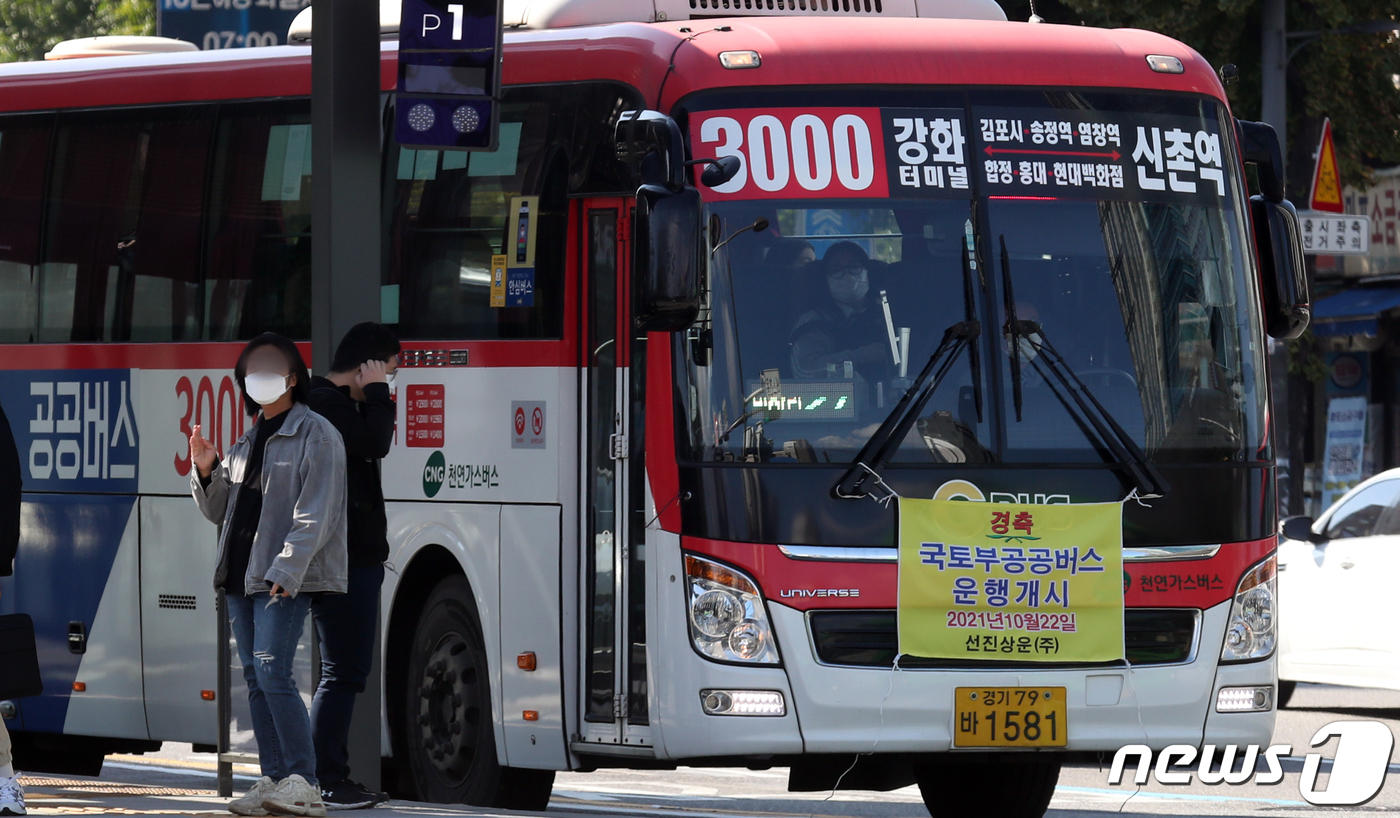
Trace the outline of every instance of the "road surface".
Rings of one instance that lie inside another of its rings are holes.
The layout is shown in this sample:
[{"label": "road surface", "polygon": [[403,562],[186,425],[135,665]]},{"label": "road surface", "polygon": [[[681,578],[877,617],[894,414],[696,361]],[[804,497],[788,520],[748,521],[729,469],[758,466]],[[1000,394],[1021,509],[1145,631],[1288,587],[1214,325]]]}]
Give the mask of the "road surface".
[{"label": "road surface", "polygon": [[[1361,807],[1313,807],[1299,795],[1299,774],[1309,741],[1319,727],[1336,720],[1378,720],[1400,737],[1400,692],[1300,685],[1290,707],[1280,713],[1274,743],[1294,746],[1280,784],[1166,786],[1153,782],[1143,787],[1108,785],[1108,766],[1078,765],[1064,769],[1049,814],[1050,818],[1072,818],[1118,814],[1134,816],[1277,816],[1400,815],[1400,764],[1393,764],[1378,798]],[[918,791],[913,787],[888,793],[853,792],[798,794],[786,792],[786,769],[764,771],[683,768],[675,771],[651,772],[604,770],[588,774],[560,773],[548,811],[555,818],[644,815],[655,818],[928,818]],[[115,814],[224,815],[222,799],[215,798],[211,756],[191,753],[188,745],[167,744],[161,753],[110,757],[99,779],[37,775],[27,778],[31,815]],[[504,811],[393,802],[386,808],[359,813],[365,816],[500,816]],[[257,771],[239,766],[237,788],[245,788]]]}]

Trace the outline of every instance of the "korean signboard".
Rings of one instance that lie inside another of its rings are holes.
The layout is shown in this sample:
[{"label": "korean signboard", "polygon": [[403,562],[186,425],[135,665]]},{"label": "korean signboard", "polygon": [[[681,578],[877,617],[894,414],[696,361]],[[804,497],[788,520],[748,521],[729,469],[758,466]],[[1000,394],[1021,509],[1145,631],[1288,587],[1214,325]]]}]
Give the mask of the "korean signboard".
[{"label": "korean signboard", "polygon": [[492,307],[534,307],[535,252],[539,214],[539,196],[519,196],[510,198],[507,212],[511,218],[507,221],[504,247],[507,253],[492,257],[492,285],[490,302]]},{"label": "korean signboard", "polygon": [[969,112],[962,109],[870,108],[813,108],[731,109],[696,113],[690,121],[697,155],[739,155],[745,166],[730,182],[701,191],[708,199],[829,198],[969,198],[975,192],[989,196],[1100,199],[1209,203],[1225,198],[1228,187],[1222,140],[1216,123],[1197,117],[1061,109],[972,107]]},{"label": "korean signboard", "polygon": [[1336,214],[1314,211],[1299,212],[1300,235],[1305,255],[1369,255],[1371,232],[1370,219],[1366,216]]},{"label": "korean signboard", "polygon": [[406,386],[406,405],[405,416],[406,438],[405,445],[411,447],[440,448],[445,445],[445,388],[443,384],[415,384]]},{"label": "korean signboard", "polygon": [[898,652],[918,657],[1056,662],[1098,662],[1124,659],[1121,503],[1044,505],[899,499]]},{"label": "korean signboard", "polygon": [[1364,255],[1343,255],[1332,258],[1324,256],[1318,260],[1318,277],[1342,275],[1348,278],[1359,278],[1400,273],[1400,166],[1373,170],[1371,181],[1364,187],[1346,186],[1343,195],[1347,214],[1365,214],[1368,218],[1368,252]]},{"label": "korean signboard", "polygon": [[205,50],[282,45],[287,43],[286,35],[293,20],[302,9],[310,5],[310,0],[158,0],[157,32],[161,36],[188,41]]},{"label": "korean signboard", "polygon": [[1364,453],[1368,408],[1367,400],[1364,396],[1332,398],[1328,404],[1325,441],[1322,507],[1327,508],[1340,496],[1361,482],[1363,477]]},{"label": "korean signboard", "polygon": [[502,0],[403,0],[400,28],[396,112],[396,138],[400,145],[411,147],[495,151],[499,129]]},{"label": "korean signboard", "polygon": [[1372,274],[1400,270],[1400,166],[1386,171],[1378,172],[1376,184],[1361,195],[1356,195],[1357,210],[1368,213],[1371,226],[1372,263],[1365,272]]}]

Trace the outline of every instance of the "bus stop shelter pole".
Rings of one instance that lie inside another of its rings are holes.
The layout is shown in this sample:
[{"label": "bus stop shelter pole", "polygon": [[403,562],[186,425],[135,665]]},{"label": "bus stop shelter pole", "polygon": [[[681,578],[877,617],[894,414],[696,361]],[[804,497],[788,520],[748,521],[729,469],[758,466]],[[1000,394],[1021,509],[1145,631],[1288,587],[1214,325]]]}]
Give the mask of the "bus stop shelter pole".
[{"label": "bus stop shelter pole", "polygon": [[357,322],[380,319],[380,158],[381,138],[378,4],[369,0],[339,0],[316,5],[312,41],[312,318],[313,370],[321,375],[328,372],[336,342]]},{"label": "bus stop shelter pole", "polygon": [[[381,150],[379,4],[371,0],[336,0],[315,5],[312,39],[312,320],[313,370],[320,375],[328,372],[336,344],[349,328],[359,322],[380,320],[380,154]],[[377,658],[365,691],[357,696],[350,736],[351,777],[373,791],[380,788],[380,685]]]},{"label": "bus stop shelter pole", "polygon": [[217,792],[220,797],[227,798],[233,796],[233,778],[232,761],[225,756],[230,752],[230,656],[229,645],[230,637],[224,589],[219,587],[216,591],[217,648],[216,709],[218,722],[217,747]]}]

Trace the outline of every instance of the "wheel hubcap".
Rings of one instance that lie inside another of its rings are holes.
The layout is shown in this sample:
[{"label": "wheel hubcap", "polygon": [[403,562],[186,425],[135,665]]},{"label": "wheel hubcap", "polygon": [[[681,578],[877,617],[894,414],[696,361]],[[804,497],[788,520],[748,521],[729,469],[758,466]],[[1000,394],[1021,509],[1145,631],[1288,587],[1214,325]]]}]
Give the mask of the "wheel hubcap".
[{"label": "wheel hubcap", "polygon": [[479,723],[480,713],[476,703],[476,670],[469,645],[459,633],[451,632],[441,637],[426,663],[420,684],[417,720],[422,744],[437,775],[449,786],[458,786],[466,778],[476,754],[475,726]]}]

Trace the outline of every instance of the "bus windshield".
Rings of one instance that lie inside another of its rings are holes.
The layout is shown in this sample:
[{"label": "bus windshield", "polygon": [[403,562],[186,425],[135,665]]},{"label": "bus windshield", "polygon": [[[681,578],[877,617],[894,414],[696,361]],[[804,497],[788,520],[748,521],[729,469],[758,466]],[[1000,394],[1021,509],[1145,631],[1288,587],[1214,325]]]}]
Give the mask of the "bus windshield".
[{"label": "bus windshield", "polygon": [[[677,357],[693,461],[850,464],[933,354],[949,327],[973,321],[981,332],[954,363],[889,459],[894,464],[1015,464],[1107,461],[1107,449],[1051,364],[1059,359],[1153,461],[1161,463],[1235,463],[1265,458],[1262,330],[1249,306],[1257,298],[1245,274],[1243,202],[1223,159],[1214,105],[1198,106],[1196,118],[1143,116],[1142,135],[1129,114],[1119,114],[1119,143],[1099,162],[1062,161],[1069,154],[1098,154],[1066,136],[1053,146],[1030,130],[1033,116],[982,117],[973,105],[965,148],[980,148],[966,167],[926,165],[911,176],[917,182],[939,181],[928,168],[942,170],[943,196],[916,198],[898,189],[894,163],[931,154],[938,142],[921,151],[898,151],[884,133],[890,170],[886,197],[792,198],[711,199],[706,213],[712,245],[730,239],[711,253],[704,310]],[[1140,135],[1151,142],[1154,128],[1193,154],[1192,173],[1171,174],[1164,162],[1161,189],[1153,188],[1153,162],[1132,159]],[[1016,121],[1025,139],[1008,147],[1009,163],[980,147],[1000,118]],[[770,168],[747,166],[773,187],[774,142],[763,142]],[[816,114],[802,149],[819,154],[809,134],[830,118]],[[966,188],[951,189],[954,170],[965,170]],[[886,124],[906,119],[883,109]],[[1014,337],[1012,319],[1030,331]],[[750,124],[741,133],[768,137]]]}]

